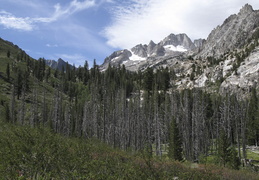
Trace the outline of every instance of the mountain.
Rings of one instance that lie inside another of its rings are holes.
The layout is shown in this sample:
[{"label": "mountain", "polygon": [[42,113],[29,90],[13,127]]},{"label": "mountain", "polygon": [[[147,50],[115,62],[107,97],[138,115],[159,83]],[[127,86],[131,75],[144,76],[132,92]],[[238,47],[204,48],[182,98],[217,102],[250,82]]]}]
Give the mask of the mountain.
[{"label": "mountain", "polygon": [[144,45],[140,44],[130,49],[126,49],[114,52],[110,56],[106,58],[104,62],[101,66],[102,69],[106,69],[109,64],[113,66],[125,65],[126,69],[133,71],[136,71],[140,69],[145,69],[146,65],[150,63],[155,63],[157,59],[161,59],[169,57],[181,56],[187,52],[192,51],[202,46],[203,40],[196,40],[194,44],[191,40],[186,34],[171,34],[166,37],[157,44],[156,44],[151,40],[148,45]]},{"label": "mountain", "polygon": [[220,25],[211,31],[207,39],[197,39],[192,42],[186,34],[180,34],[176,35],[172,34],[166,37],[157,44],[152,41],[147,45],[140,44],[128,50],[126,49],[114,52],[111,56],[107,57],[101,67],[104,71],[109,65],[114,66],[119,66],[124,65],[126,69],[133,71],[144,70],[149,67],[155,69],[163,67],[167,67],[175,73],[176,78],[173,83],[178,89],[195,88],[193,87],[203,88],[211,90],[216,89],[223,93],[227,90],[232,91],[247,92],[254,86],[258,87],[259,67],[259,49],[258,45],[259,29],[259,10],[253,10],[252,5],[246,4],[241,9],[238,14],[231,15]]},{"label": "mountain", "polygon": [[218,58],[225,53],[235,50],[235,49],[243,47],[251,37],[254,31],[258,28],[259,24],[259,11],[257,10],[253,10],[252,6],[248,4],[246,4],[240,11],[238,14],[234,14],[230,16],[225,20],[221,26],[218,26],[210,33],[202,50],[197,56],[204,58],[211,56]]},{"label": "mountain", "polygon": [[[221,179],[258,179],[258,131],[259,123],[258,119],[259,107],[258,80],[259,74],[259,28],[256,27],[249,32],[249,39],[245,38],[243,44],[218,56],[201,56],[210,41],[200,39],[193,42],[185,35],[170,35],[156,45],[152,40],[148,45],[138,45],[131,49],[114,52],[110,58],[119,65],[132,61],[141,63],[126,67],[141,70],[137,72],[126,71],[125,68],[108,67],[106,71],[101,72],[95,64],[90,70],[87,66],[69,69],[61,72],[52,70],[48,68],[42,57],[38,60],[33,59],[17,46],[0,38],[0,176],[9,179],[16,179],[19,175],[23,179],[84,179],[88,177],[95,179],[188,179]],[[224,96],[226,91],[233,92],[231,96]],[[174,161],[184,157],[185,163]],[[225,168],[242,169],[241,171],[230,170]],[[218,147],[212,154],[211,147]],[[136,57],[136,61],[128,59]],[[238,161],[242,159],[242,167]],[[56,62],[49,61],[53,66]],[[217,165],[223,166],[217,169]]]},{"label": "mountain", "polygon": [[52,60],[45,60],[46,64],[47,65],[52,68],[55,69],[57,69],[61,71],[62,69],[63,67],[65,71],[66,69],[67,63],[71,68],[72,66],[70,63],[69,65],[67,61],[66,63],[63,59],[59,58],[58,61]]}]

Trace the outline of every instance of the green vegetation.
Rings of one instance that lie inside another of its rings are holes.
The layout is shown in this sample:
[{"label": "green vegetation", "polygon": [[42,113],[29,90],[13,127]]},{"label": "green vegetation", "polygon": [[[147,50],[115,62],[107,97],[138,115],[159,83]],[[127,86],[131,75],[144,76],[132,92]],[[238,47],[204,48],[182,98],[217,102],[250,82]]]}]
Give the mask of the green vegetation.
[{"label": "green vegetation", "polygon": [[[177,91],[170,83],[175,77],[175,73],[166,68],[154,70],[149,68],[143,72],[128,72],[124,66],[116,68],[109,66],[105,72],[101,72],[96,62],[90,70],[87,63],[82,67],[76,68],[67,64],[61,71],[51,69],[46,66],[44,58],[37,60],[32,59],[23,51],[11,43],[0,39],[0,154],[0,176],[9,179],[16,179],[20,173],[26,179],[130,179],[172,179],[176,176],[180,179],[234,179],[238,177],[242,179],[255,179],[259,177],[240,166],[240,160],[256,156],[246,149],[246,145],[256,145],[259,141],[258,129],[259,125],[258,117],[258,94],[255,88],[251,89],[250,97],[242,100],[235,94],[231,95],[227,94],[223,97],[217,94],[209,94],[199,89]],[[202,70],[200,66],[193,66],[194,73],[200,74]],[[163,152],[162,148],[168,145],[168,151]],[[212,63],[218,63],[214,58],[210,58]],[[240,171],[230,170],[224,168],[241,169]],[[197,164],[192,162],[203,163],[207,165]],[[250,169],[257,171],[255,167]],[[209,162],[214,162],[212,166]]]},{"label": "green vegetation", "polygon": [[169,135],[169,144],[168,157],[174,160],[181,161],[183,160],[182,153],[182,142],[175,118],[173,118],[170,124]]},{"label": "green vegetation", "polygon": [[178,162],[171,161],[164,159],[158,159],[150,157],[144,150],[136,154],[114,149],[96,139],[69,138],[54,133],[50,130],[41,127],[35,128],[24,126],[19,126],[3,123],[1,123],[0,132],[0,177],[5,177],[5,179],[172,179],[177,176],[180,179],[233,179],[238,177],[238,179],[257,179],[259,175],[242,171],[237,171],[225,169],[210,165],[200,165],[191,167],[189,164],[182,164]]}]

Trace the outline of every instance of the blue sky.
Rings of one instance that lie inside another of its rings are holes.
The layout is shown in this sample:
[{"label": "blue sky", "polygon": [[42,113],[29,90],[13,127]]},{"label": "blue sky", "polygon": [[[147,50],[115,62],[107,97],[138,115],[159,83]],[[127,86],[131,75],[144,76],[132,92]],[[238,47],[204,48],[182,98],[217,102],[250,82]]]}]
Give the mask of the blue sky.
[{"label": "blue sky", "polygon": [[109,56],[113,51],[126,48],[130,48],[140,43],[147,44],[151,40],[157,43],[171,33],[186,33],[191,39],[206,38],[212,29],[218,25],[222,24],[225,18],[234,13],[238,13],[240,8],[247,3],[251,4],[254,9],[259,9],[259,3],[252,0],[151,0],[43,0],[0,0],[0,37],[16,44],[24,50],[31,56],[36,59],[42,57],[55,60],[61,58],[77,66],[83,64],[86,59],[91,66],[94,58],[98,64],[102,64],[105,57]]}]

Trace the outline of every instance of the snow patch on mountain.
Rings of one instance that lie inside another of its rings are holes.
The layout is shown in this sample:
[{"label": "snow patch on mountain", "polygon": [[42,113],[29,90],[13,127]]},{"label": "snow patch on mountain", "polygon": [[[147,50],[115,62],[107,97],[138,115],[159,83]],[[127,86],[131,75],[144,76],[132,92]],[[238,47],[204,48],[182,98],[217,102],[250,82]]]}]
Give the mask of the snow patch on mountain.
[{"label": "snow patch on mountain", "polygon": [[111,58],[111,62],[113,62],[119,59],[121,57],[116,57],[112,59]]},{"label": "snow patch on mountain", "polygon": [[188,50],[186,48],[180,45],[176,46],[172,45],[164,45],[166,46],[162,46],[164,47],[166,51],[176,51],[181,52],[185,52]]},{"label": "snow patch on mountain", "polygon": [[145,57],[141,57],[135,54],[134,52],[130,51],[132,55],[128,58],[132,61],[142,61],[147,59]]}]

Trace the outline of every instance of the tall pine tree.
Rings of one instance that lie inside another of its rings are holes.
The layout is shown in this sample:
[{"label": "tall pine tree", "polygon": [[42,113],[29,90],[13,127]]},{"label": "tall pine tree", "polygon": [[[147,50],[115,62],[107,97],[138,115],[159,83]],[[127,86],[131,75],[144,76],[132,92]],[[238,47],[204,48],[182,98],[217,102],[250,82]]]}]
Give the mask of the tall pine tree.
[{"label": "tall pine tree", "polygon": [[173,117],[170,124],[169,131],[169,149],[168,154],[169,158],[174,160],[181,161],[183,160],[182,151],[182,142],[180,136],[179,130],[176,121],[177,120]]},{"label": "tall pine tree", "polygon": [[230,145],[229,140],[226,133],[224,129],[222,128],[220,132],[220,136],[218,140],[218,156],[220,164],[222,164],[225,168],[227,161],[228,163],[230,152],[230,148],[229,150]]}]

